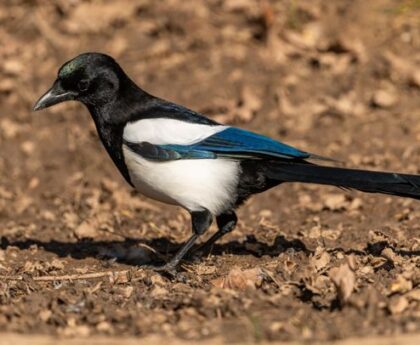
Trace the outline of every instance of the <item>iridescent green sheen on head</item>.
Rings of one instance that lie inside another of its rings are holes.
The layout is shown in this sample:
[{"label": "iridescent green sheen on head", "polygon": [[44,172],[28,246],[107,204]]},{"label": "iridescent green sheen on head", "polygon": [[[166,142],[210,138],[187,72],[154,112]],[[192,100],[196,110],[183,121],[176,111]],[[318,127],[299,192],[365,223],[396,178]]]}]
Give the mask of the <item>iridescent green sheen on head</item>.
[{"label": "iridescent green sheen on head", "polygon": [[70,75],[74,72],[80,69],[84,64],[86,59],[85,59],[83,55],[81,55],[63,65],[59,72],[59,76],[61,77],[65,77]]}]

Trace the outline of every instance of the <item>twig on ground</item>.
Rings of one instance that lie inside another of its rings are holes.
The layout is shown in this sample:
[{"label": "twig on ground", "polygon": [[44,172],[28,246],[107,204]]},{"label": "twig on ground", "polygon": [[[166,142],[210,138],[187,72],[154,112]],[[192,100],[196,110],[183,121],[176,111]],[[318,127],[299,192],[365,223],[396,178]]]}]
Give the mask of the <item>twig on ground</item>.
[{"label": "twig on ground", "polygon": [[[55,281],[74,280],[93,279],[105,277],[109,277],[115,279],[116,281],[123,277],[127,280],[131,275],[131,270],[123,270],[121,271],[112,271],[94,272],[83,274],[75,274],[56,276],[40,276],[31,278],[35,281]],[[19,281],[25,278],[22,276],[10,276],[0,275],[0,280],[14,280]]]}]

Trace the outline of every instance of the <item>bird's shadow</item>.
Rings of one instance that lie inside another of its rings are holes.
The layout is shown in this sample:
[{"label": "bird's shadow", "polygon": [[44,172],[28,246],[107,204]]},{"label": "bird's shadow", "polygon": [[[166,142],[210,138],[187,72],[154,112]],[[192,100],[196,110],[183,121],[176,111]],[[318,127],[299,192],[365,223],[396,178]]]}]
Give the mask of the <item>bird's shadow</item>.
[{"label": "bird's shadow", "polygon": [[[105,263],[108,260],[115,260],[121,263],[136,266],[154,263],[158,263],[171,258],[182,244],[174,242],[163,237],[150,240],[144,240],[129,238],[119,241],[105,241],[83,240],[75,243],[52,240],[47,242],[34,239],[30,239],[11,241],[4,237],[0,237],[0,249],[4,250],[11,246],[17,247],[22,250],[28,249],[34,246],[55,254],[60,257],[69,257],[80,260],[87,258],[94,258],[103,259]],[[257,257],[266,256],[275,257],[289,250],[300,251],[308,255],[314,252],[307,248],[301,240],[297,239],[289,240],[279,234],[271,245],[257,240],[254,235],[248,235],[244,241],[232,241],[216,244],[212,248],[211,255],[221,256],[225,254],[242,255],[251,255]],[[420,256],[420,251],[411,251],[399,250],[386,243],[376,243],[367,247],[364,251],[351,250],[345,250],[341,248],[334,248],[329,250],[336,251],[341,251],[346,254],[364,255],[369,254],[379,256],[381,251],[384,247],[389,247],[395,251],[398,255],[410,257]],[[381,247],[380,251],[376,248]]]},{"label": "bird's shadow", "polygon": [[[11,246],[24,250],[35,246],[46,251],[53,253],[60,257],[69,257],[80,260],[87,258],[112,259],[125,264],[136,266],[153,263],[157,263],[170,258],[179,249],[182,244],[174,242],[163,237],[150,240],[142,240],[130,238],[126,238],[121,241],[105,241],[83,240],[75,243],[52,240],[47,242],[34,239],[29,239],[12,241],[4,237],[0,237],[0,248],[4,250]],[[307,249],[303,242],[298,239],[287,240],[284,236],[278,235],[272,245],[259,241],[252,234],[243,241],[231,241],[214,245],[211,250],[212,255],[220,256],[225,254],[242,255],[252,255],[256,257],[266,256],[275,257],[287,250],[302,251],[309,254],[311,251]]]}]

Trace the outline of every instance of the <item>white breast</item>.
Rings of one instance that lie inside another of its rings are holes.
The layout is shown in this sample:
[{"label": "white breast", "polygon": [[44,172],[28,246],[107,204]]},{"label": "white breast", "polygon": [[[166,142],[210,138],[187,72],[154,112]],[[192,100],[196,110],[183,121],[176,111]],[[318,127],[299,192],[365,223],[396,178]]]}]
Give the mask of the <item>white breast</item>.
[{"label": "white breast", "polygon": [[123,145],[123,151],[125,160],[132,182],[138,191],[149,197],[162,202],[179,205],[190,211],[196,211],[206,208],[214,215],[218,215],[232,207],[235,200],[240,169],[238,161],[226,159],[194,159],[159,162],[147,160],[130,150],[127,146]]}]

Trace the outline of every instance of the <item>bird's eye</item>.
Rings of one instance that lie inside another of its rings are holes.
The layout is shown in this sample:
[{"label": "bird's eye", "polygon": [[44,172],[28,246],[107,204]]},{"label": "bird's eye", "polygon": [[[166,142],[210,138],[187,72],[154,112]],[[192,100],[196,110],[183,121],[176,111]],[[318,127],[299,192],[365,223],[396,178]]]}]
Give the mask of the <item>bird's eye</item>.
[{"label": "bird's eye", "polygon": [[77,86],[78,86],[79,91],[86,91],[88,89],[89,85],[89,81],[85,79],[79,81]]}]

